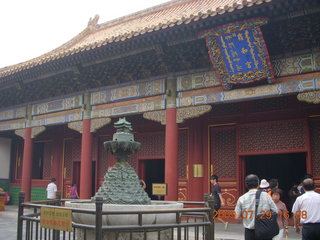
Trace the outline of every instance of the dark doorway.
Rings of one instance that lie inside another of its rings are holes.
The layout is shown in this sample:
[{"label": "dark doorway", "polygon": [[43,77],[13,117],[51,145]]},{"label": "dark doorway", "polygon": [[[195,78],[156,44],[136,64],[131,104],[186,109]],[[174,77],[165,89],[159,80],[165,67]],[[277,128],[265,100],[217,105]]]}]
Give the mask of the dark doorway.
[{"label": "dark doorway", "polygon": [[45,144],[42,142],[36,142],[38,143],[34,143],[33,153],[33,157],[32,174],[32,179],[43,179],[43,168],[44,152],[44,148]]},{"label": "dark doorway", "polygon": [[95,187],[96,185],[96,162],[94,161],[92,161],[92,178],[91,185],[92,183],[91,189],[92,191],[91,196],[94,196],[96,191]]},{"label": "dark doorway", "polygon": [[[76,183],[77,187],[78,194],[80,195],[80,183],[81,163],[77,161],[78,162],[73,162],[73,168],[72,183]],[[94,161],[92,161],[92,178],[91,185],[92,189],[91,187],[92,192],[91,195],[94,196],[96,191],[95,187],[96,185],[96,162]]]},{"label": "dark doorway", "polygon": [[278,179],[279,183],[279,188],[283,189],[283,194],[282,201],[286,203],[288,208],[289,204],[289,199],[288,192],[295,183],[299,184],[302,178],[306,173],[306,153],[291,153],[289,154],[260,155],[258,155],[245,157],[245,165],[246,175],[251,174],[256,174],[260,179],[265,179],[268,181],[273,178]]},{"label": "dark doorway", "polygon": [[80,169],[81,167],[80,162],[73,162],[73,170],[72,179],[72,183],[75,183],[77,187],[78,194],[80,194]]},{"label": "dark doorway", "polygon": [[151,160],[145,160],[143,161],[145,174],[144,172],[146,187],[146,191],[151,199],[153,200],[157,200],[159,199],[158,196],[156,196],[152,195],[152,184],[155,183],[164,183],[165,179],[164,178],[164,170],[165,166],[164,163],[164,159],[153,159]]}]

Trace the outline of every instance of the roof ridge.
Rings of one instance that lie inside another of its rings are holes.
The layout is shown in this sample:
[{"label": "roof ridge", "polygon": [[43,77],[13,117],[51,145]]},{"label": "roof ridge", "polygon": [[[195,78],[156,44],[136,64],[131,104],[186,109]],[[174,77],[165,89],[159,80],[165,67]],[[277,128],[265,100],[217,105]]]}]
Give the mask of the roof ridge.
[{"label": "roof ridge", "polygon": [[129,21],[140,17],[144,15],[148,15],[157,12],[173,7],[178,5],[183,4],[194,1],[195,0],[168,0],[170,1],[164,3],[153,6],[136,12],[114,19],[105,22],[97,25],[98,31],[108,27]]}]

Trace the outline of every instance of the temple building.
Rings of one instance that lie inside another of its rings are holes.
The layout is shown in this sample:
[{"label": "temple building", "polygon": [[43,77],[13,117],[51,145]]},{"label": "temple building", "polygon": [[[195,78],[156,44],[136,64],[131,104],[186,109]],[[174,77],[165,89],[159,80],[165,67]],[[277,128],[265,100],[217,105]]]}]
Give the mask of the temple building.
[{"label": "temple building", "polygon": [[[110,140],[115,131],[113,123],[124,116],[132,124],[135,140],[141,142],[141,149],[128,160],[147,185],[146,191],[152,198],[152,183],[168,183],[168,193],[165,198],[169,200],[203,200],[203,195],[211,190],[209,180],[211,174],[218,174],[227,208],[234,208],[238,197],[246,191],[244,177],[251,172],[263,179],[277,178],[285,193],[307,173],[314,175],[316,186],[320,192],[320,5],[318,0],[302,1],[296,0],[175,0],[123,17],[100,24],[98,15],[90,19],[86,28],[67,43],[43,55],[25,62],[0,69],[0,185],[11,193],[13,204],[17,203],[18,191],[26,192],[26,200],[46,199],[46,186],[54,176],[63,198],[68,198],[71,182],[77,182],[80,198],[91,198],[102,183],[105,172],[115,161],[114,156],[103,149],[103,142]],[[289,202],[286,193],[284,201]]]}]

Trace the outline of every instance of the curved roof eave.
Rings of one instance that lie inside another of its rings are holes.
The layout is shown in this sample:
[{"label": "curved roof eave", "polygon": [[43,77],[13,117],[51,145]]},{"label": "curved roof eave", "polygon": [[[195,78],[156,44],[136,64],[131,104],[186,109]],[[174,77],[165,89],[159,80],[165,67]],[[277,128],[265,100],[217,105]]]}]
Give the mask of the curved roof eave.
[{"label": "curved roof eave", "polygon": [[102,24],[97,24],[98,16],[89,20],[88,26],[78,35],[63,45],[45,54],[27,61],[0,69],[0,79],[31,68],[84,51],[88,51],[108,44],[113,42],[122,41],[148,33],[183,24],[188,24],[195,21],[206,18],[210,16],[221,15],[227,12],[232,12],[238,9],[269,2],[273,0],[175,0],[131,14],[127,16],[112,20]]}]

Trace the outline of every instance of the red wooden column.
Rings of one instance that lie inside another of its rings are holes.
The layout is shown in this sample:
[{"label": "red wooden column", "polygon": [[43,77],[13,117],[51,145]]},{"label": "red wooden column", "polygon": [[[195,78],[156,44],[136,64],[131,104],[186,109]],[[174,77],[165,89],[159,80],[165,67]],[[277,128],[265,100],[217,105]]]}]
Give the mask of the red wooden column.
[{"label": "red wooden column", "polygon": [[33,142],[31,136],[31,131],[32,129],[33,128],[29,127],[25,129],[24,143],[23,158],[22,180],[21,185],[21,191],[25,192],[25,201],[30,201],[31,199],[31,187],[32,177],[31,179],[32,171],[32,156]]},{"label": "red wooden column", "polygon": [[82,130],[82,134],[81,155],[81,160],[80,181],[80,198],[83,199],[87,199],[91,198],[92,174],[92,135],[90,131],[91,123],[91,119],[85,119],[83,121]]},{"label": "red wooden column", "polygon": [[166,196],[166,200],[172,200],[176,201],[178,198],[178,126],[176,122],[176,108],[166,108],[166,125],[165,148],[165,181],[168,185],[168,195]]},{"label": "red wooden column", "polygon": [[178,198],[178,126],[176,120],[177,111],[176,104],[176,78],[173,76],[169,76],[167,79],[167,87],[166,91],[167,95],[166,104],[166,128],[165,133],[166,131],[165,142],[165,181],[168,185],[168,195],[164,198],[167,200],[171,200],[176,201]]}]

